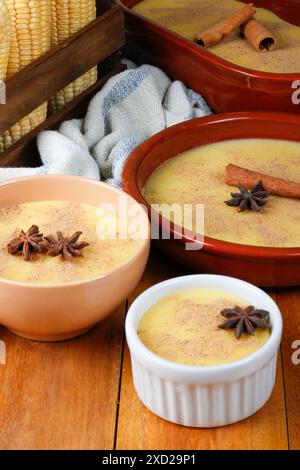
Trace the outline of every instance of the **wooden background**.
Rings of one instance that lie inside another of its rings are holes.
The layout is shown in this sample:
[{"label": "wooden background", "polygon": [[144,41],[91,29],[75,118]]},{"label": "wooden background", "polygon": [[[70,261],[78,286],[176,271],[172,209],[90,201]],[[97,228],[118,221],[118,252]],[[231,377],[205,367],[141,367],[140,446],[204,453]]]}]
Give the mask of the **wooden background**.
[{"label": "wooden background", "polygon": [[[0,449],[120,449],[179,449],[300,449],[300,365],[296,366],[291,363],[293,341],[300,340],[300,288],[269,291],[277,301],[284,317],[284,331],[275,389],[267,405],[255,415],[242,422],[226,427],[209,430],[186,428],[169,423],[155,416],[142,405],[135,394],[132,382],[130,359],[124,336],[124,319],[129,305],[139,293],[154,284],[168,278],[185,274],[184,270],[153,248],[147,269],[140,284],[131,297],[112,315],[85,335],[71,341],[51,344],[32,342],[17,337],[0,327],[0,340],[5,341],[7,354],[6,365],[0,365]],[[112,74],[119,72],[122,68],[116,68],[85,93],[14,146],[1,160],[1,165],[37,163],[34,145],[36,134],[45,128],[56,128],[61,120],[81,115],[90,98]],[[107,28],[113,28],[115,41],[108,48],[111,54],[123,44],[123,30],[120,10],[115,9],[98,20],[106,35]],[[95,55],[87,57],[85,63],[86,67],[108,55],[105,44],[103,49],[94,50]],[[86,27],[86,32],[99,41],[96,25]],[[97,0],[103,12],[110,6],[111,0]],[[18,79],[23,83],[21,74],[7,85],[15,90]],[[15,106],[11,108],[12,119],[16,119],[18,110]],[[0,128],[8,125],[0,119]],[[28,69],[32,71],[36,65],[41,64],[42,60]],[[82,32],[72,40],[80,40]],[[105,73],[106,67],[101,64],[101,70]],[[58,88],[63,84],[56,82]]]},{"label": "wooden background", "polygon": [[124,336],[124,320],[127,308],[137,295],[150,286],[165,279],[181,275],[187,272],[153,248],[146,272],[140,284],[131,297],[112,315],[84,336],[67,342],[48,344],[32,342],[19,338],[0,327],[0,339],[6,342],[8,364],[0,366],[0,449],[95,449],[100,450],[173,449],[300,449],[300,366],[292,365],[292,342],[300,339],[300,288],[268,291],[277,301],[284,317],[284,333],[278,364],[276,385],[271,398],[262,410],[244,421],[230,426],[210,430],[187,428],[169,423],[155,416],[140,403],[133,388],[130,359]]}]

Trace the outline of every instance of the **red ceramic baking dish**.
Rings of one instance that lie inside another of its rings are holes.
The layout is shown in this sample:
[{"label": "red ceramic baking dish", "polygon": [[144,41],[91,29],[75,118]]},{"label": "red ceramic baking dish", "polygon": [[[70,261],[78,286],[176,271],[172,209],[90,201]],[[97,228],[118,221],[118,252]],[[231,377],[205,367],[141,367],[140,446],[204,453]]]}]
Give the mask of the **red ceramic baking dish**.
[{"label": "red ceramic baking dish", "polygon": [[[215,112],[228,112],[254,110],[261,110],[300,113],[300,105],[297,98],[292,101],[292,96],[300,85],[300,74],[279,74],[255,71],[237,66],[222,59],[184,38],[131,10],[133,6],[144,0],[117,0],[125,9],[127,36],[127,45],[126,56],[138,63],[150,63],[161,68],[173,79],[181,80],[189,87],[204,95],[209,104]],[[295,25],[300,26],[300,0],[251,0],[256,7],[261,7],[271,10],[281,18]],[[250,3],[250,0],[242,0],[245,3]]]},{"label": "red ceramic baking dish", "polygon": [[[142,195],[142,190],[151,173],[163,162],[184,151],[203,145],[230,139],[253,138],[273,138],[300,142],[300,117],[293,114],[262,112],[243,112],[241,113],[221,114],[188,121],[169,128],[157,134],[138,147],[130,156],[125,166],[122,181],[124,190],[141,203],[147,206],[149,213],[151,208]],[[258,247],[232,243],[205,237],[202,250],[196,251],[189,251],[185,250],[185,244],[191,240],[185,235],[180,240],[174,238],[174,234],[178,233],[178,227],[171,223],[171,240],[155,240],[161,249],[177,261],[197,272],[214,273],[240,278],[260,286],[270,287],[277,286],[291,286],[300,284],[300,248],[278,248]],[[166,221],[161,217],[159,222],[161,227]]]}]

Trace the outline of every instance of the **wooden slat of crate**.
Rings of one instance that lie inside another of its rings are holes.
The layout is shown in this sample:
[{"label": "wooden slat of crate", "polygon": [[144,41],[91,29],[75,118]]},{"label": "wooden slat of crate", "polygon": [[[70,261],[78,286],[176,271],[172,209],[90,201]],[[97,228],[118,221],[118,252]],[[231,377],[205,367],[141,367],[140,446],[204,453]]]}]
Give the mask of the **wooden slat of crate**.
[{"label": "wooden slat of crate", "polygon": [[76,118],[80,118],[84,116],[88,105],[93,96],[98,92],[107,81],[108,79],[125,69],[123,65],[118,65],[102,77],[94,84],[56,113],[50,117],[11,147],[1,158],[0,163],[0,167],[19,166],[36,166],[40,164],[38,153],[36,147],[36,138],[38,134],[44,130],[54,129],[58,128],[61,123],[66,120]]},{"label": "wooden slat of crate", "polygon": [[124,31],[123,12],[121,6],[114,6],[76,34],[72,36],[63,43],[6,81],[6,105],[0,105],[0,133],[8,129],[14,124],[71,82],[121,48],[124,43]]}]

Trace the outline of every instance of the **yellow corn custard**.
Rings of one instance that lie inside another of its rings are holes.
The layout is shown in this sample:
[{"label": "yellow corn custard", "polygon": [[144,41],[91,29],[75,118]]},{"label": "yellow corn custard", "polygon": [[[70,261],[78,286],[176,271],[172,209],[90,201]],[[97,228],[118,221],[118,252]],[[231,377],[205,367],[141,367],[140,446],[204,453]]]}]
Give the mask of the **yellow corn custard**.
[{"label": "yellow corn custard", "polygon": [[[45,283],[78,281],[96,277],[114,269],[126,262],[137,253],[141,246],[142,241],[130,238],[126,239],[119,239],[117,231],[115,239],[108,235],[107,226],[123,227],[117,216],[111,213],[103,213],[101,217],[97,214],[97,208],[91,205],[62,201],[42,201],[28,203],[7,207],[0,207],[0,277],[11,280],[32,283]],[[82,250],[82,257],[73,258],[73,261],[65,261],[61,256],[53,257],[35,253],[30,261],[25,261],[21,255],[12,255],[8,253],[7,244],[14,238],[18,236],[21,230],[27,231],[33,225],[37,225],[44,236],[52,235],[56,236],[56,231],[61,231],[65,237],[69,237],[77,231],[83,231],[79,241],[87,241],[90,245]]]},{"label": "yellow corn custard", "polygon": [[[300,28],[284,21],[270,11],[260,8],[256,8],[257,12],[255,16],[277,39],[278,44],[276,50],[263,53],[257,52],[241,35],[238,30],[218,44],[207,50],[228,61],[240,66],[260,71],[276,73],[291,73],[300,72],[300,63],[298,59],[300,55]],[[133,7],[133,10],[188,39],[193,40],[194,36],[203,32],[245,6],[244,3],[234,0],[144,0]]]},{"label": "yellow corn custard", "polygon": [[[194,207],[198,204],[204,204],[204,235],[214,238],[235,243],[257,246],[276,247],[300,247],[300,200],[274,196],[269,196],[267,205],[262,208],[261,212],[246,211],[238,212],[236,208],[227,206],[224,201],[231,199],[230,192],[238,192],[237,188],[230,187],[225,182],[226,166],[230,163],[265,174],[290,180],[300,183],[300,143],[268,139],[244,139],[242,140],[231,140],[202,146],[180,154],[162,164],[152,173],[147,181],[143,190],[145,199],[151,204],[181,204],[190,204]],[[162,206],[157,209],[167,218],[178,223],[173,212]],[[195,216],[187,228],[196,230]]]},{"label": "yellow corn custard", "polygon": [[138,336],[147,348],[162,358],[181,364],[199,366],[219,365],[241,359],[253,353],[263,346],[270,337],[270,329],[257,329],[252,337],[244,332],[239,340],[235,337],[234,329],[223,330],[218,327],[226,319],[219,313],[225,308],[232,308],[236,305],[247,307],[247,303],[233,294],[213,289],[195,288],[175,292],[159,300],[142,318],[138,327]]}]

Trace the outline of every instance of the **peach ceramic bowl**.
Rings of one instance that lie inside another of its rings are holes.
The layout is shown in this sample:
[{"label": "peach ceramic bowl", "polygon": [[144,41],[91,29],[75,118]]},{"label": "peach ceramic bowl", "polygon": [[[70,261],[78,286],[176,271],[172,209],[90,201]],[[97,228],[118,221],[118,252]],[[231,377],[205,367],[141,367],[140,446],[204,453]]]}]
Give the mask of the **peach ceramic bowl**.
[{"label": "peach ceramic bowl", "polygon": [[[21,282],[17,282],[0,278],[0,297],[1,301],[0,316],[0,323],[16,334],[29,339],[41,341],[57,341],[69,339],[85,332],[112,312],[127,297],[137,284],[144,270],[148,258],[150,242],[149,237],[143,241],[139,251],[125,263],[113,270],[97,277],[81,281],[52,284],[32,284]],[[39,176],[20,178],[0,185],[0,206],[6,206],[29,202],[45,200],[62,200],[90,204],[96,206],[103,202],[108,203],[118,208],[120,199],[125,197],[129,209],[134,203],[138,208],[138,216],[147,233],[149,229],[148,218],[143,208],[137,205],[133,199],[121,191],[111,187],[104,183],[97,182],[79,177],[78,176]]]},{"label": "peach ceramic bowl", "polygon": [[[151,210],[142,194],[142,190],[151,173],[162,163],[180,153],[199,146],[225,140],[249,138],[265,138],[280,139],[300,142],[300,117],[293,114],[282,113],[254,112],[242,113],[221,114],[188,121],[169,128],[150,138],[136,149],[130,156],[124,169],[122,182],[124,190]],[[156,242],[162,250],[182,264],[198,272],[227,275],[239,278],[260,286],[291,286],[300,284],[300,245],[296,248],[279,248],[250,246],[222,241],[205,236],[203,248],[197,251],[186,250],[184,245],[194,239],[189,234],[177,239],[182,230],[171,223],[171,240],[161,239]],[[169,224],[160,216],[159,221],[161,227]]]},{"label": "peach ceramic bowl", "polygon": [[[202,94],[215,112],[225,112],[258,110],[291,112],[300,113],[300,105],[298,99],[292,101],[292,97],[300,83],[300,68],[298,73],[274,73],[262,72],[242,67],[226,61],[212,53],[164,27],[132,10],[135,5],[144,0],[116,0],[124,7],[127,35],[125,56],[139,63],[149,63],[161,68],[174,80],[181,80],[189,87]],[[253,2],[256,7],[261,7],[272,11],[284,20],[300,27],[300,0],[240,0],[246,3]]]}]

